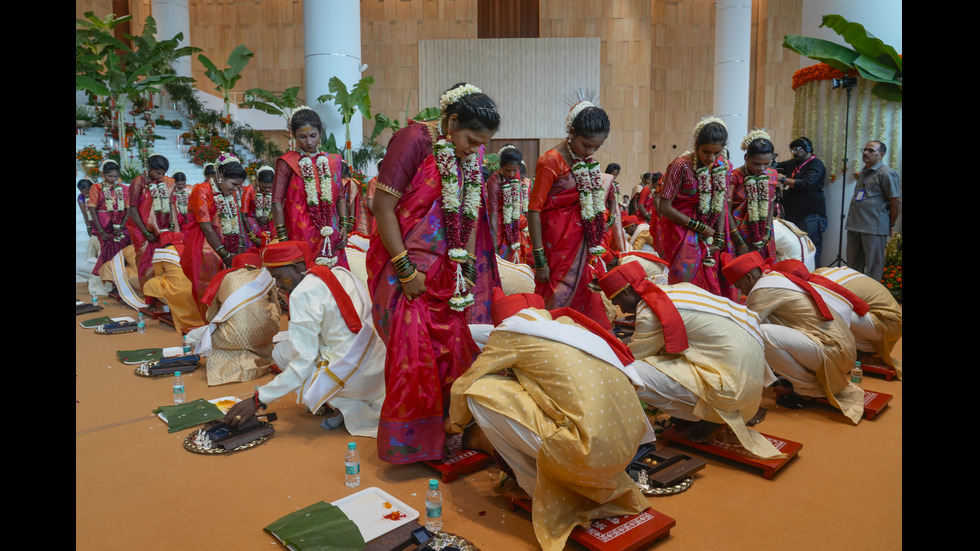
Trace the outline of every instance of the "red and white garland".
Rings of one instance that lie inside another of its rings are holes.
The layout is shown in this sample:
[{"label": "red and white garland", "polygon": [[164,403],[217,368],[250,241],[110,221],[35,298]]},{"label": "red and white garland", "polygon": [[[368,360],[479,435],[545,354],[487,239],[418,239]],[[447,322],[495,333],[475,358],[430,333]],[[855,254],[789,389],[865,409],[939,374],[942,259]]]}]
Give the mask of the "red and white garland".
[{"label": "red and white garland", "polygon": [[527,197],[524,190],[528,183],[518,178],[500,181],[503,199],[503,213],[504,233],[506,240],[512,249],[520,249],[520,216],[526,212],[527,206]]},{"label": "red and white garland", "polygon": [[[480,210],[482,201],[482,175],[479,161],[475,153],[468,156],[458,163],[455,153],[455,145],[441,137],[433,147],[435,157],[441,180],[446,239],[449,249],[448,253],[451,260],[457,264],[456,289],[454,296],[449,301],[450,307],[456,311],[461,311],[474,303],[475,299],[472,294],[466,291],[461,265],[468,260],[469,255],[465,247]],[[457,169],[461,169],[463,180],[462,190]]]},{"label": "red and white garland", "polygon": [[166,230],[170,227],[171,215],[170,203],[166,184],[161,181],[147,182],[147,189],[151,196],[152,200],[152,211],[156,217],[157,226],[161,231]]},{"label": "red and white garland", "polygon": [[695,170],[695,174],[698,186],[698,200],[697,219],[710,227],[714,227],[716,221],[724,209],[727,192],[726,180],[727,172],[727,165],[721,158],[713,167],[701,167]]},{"label": "red and white garland", "polygon": [[272,196],[271,192],[266,192],[256,191],[255,200],[256,217],[262,217],[269,218],[271,214],[272,200]]},{"label": "red and white garland", "polygon": [[337,264],[337,259],[332,250],[330,236],[334,233],[333,222],[335,210],[333,191],[333,179],[329,164],[329,158],[327,154],[318,151],[310,155],[302,155],[299,161],[300,175],[303,179],[307,205],[313,223],[323,237],[323,247],[315,261],[319,265],[332,267]]},{"label": "red and white garland", "polygon": [[759,248],[763,245],[766,234],[766,224],[769,212],[769,184],[770,178],[768,174],[764,173],[758,176],[748,175],[745,179],[745,190],[747,202],[746,206],[747,212],[747,228],[750,239],[755,247]]},{"label": "red and white garland", "polygon": [[[102,193],[110,223],[114,226],[121,226],[122,221],[125,216],[125,194],[122,186],[117,184],[110,186],[107,185],[102,188]],[[121,236],[112,235],[113,241],[118,242],[122,240]],[[109,232],[113,232],[115,228],[102,228]]]},{"label": "red and white garland", "polygon": [[596,257],[600,256],[606,251],[602,244],[605,232],[605,223],[604,219],[605,207],[605,192],[602,185],[598,162],[591,155],[584,160],[575,156],[569,146],[569,151],[574,161],[570,171],[575,179],[579,195],[580,208],[586,244],[589,253]]},{"label": "red and white garland", "polygon": [[213,179],[208,179],[212,186],[212,191],[217,210],[222,236],[223,244],[227,250],[233,254],[238,252],[241,237],[240,224],[240,201],[237,189],[229,196],[224,196]]}]

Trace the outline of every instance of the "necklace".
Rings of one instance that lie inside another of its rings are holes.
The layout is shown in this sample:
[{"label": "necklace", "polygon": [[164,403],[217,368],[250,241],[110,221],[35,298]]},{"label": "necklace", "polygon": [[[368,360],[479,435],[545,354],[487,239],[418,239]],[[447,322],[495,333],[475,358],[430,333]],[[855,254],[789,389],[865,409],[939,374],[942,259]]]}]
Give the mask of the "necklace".
[{"label": "necklace", "polygon": [[[433,147],[441,182],[442,207],[445,219],[446,240],[449,248],[448,254],[451,260],[457,264],[456,287],[454,295],[449,301],[450,307],[456,311],[461,311],[475,302],[473,295],[465,290],[465,279],[462,272],[462,266],[470,257],[465,248],[482,203],[482,175],[477,154],[470,154],[459,163],[455,154],[455,145],[444,137],[440,137]],[[463,186],[460,185],[459,172],[462,172]]]},{"label": "necklace", "polygon": [[698,220],[713,228],[724,207],[727,192],[726,179],[728,168],[726,163],[722,160],[721,164],[715,164],[710,167],[700,167],[696,169],[695,174],[698,185],[698,205],[697,214]]},{"label": "necklace", "polygon": [[167,185],[161,181],[147,182],[147,189],[151,196],[152,200],[152,210],[155,216],[158,229],[163,230],[169,228],[171,220],[171,214],[169,198],[167,194]]}]

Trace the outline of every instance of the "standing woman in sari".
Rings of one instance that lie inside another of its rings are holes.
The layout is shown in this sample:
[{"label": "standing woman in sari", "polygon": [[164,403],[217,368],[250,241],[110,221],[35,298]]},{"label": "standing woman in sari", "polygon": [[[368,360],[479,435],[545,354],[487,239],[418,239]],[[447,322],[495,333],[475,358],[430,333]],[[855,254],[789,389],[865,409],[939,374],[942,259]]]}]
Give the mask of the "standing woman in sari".
[{"label": "standing woman in sari", "polygon": [[206,319],[208,305],[201,302],[201,298],[215,274],[230,266],[235,255],[245,251],[247,245],[241,220],[240,190],[246,177],[246,172],[240,160],[228,153],[222,153],[217,162],[217,181],[212,180],[196,185],[189,198],[189,212],[195,224],[186,232],[184,250],[179,260],[184,273],[191,282],[193,295],[201,311],[202,318]]},{"label": "standing woman in sari", "polygon": [[443,458],[445,438],[444,416],[452,383],[468,368],[479,351],[466,323],[490,323],[489,306],[493,286],[500,284],[485,203],[481,170],[483,149],[499,126],[500,118],[494,102],[474,86],[460,82],[440,97],[441,120],[433,123],[413,122],[393,135],[377,181],[373,207],[378,231],[372,234],[366,262],[374,323],[379,334],[389,346],[385,364],[386,393],[377,440],[380,460],[398,464]]},{"label": "standing woman in sari", "polygon": [[509,143],[499,150],[500,165],[498,170],[491,175],[486,182],[489,218],[492,231],[495,238],[496,252],[501,258],[516,263],[526,264],[530,253],[530,242],[521,225],[526,226],[527,193],[531,180],[521,177],[521,169],[523,162],[521,151]]},{"label": "standing woman in sari", "polygon": [[738,255],[754,251],[759,252],[764,259],[775,259],[776,253],[773,229],[773,218],[778,174],[771,166],[774,154],[774,147],[768,134],[763,130],[754,130],[746,136],[741,145],[745,153],[745,164],[733,171],[731,182],[732,191],[730,217],[731,237]]},{"label": "standing woman in sari", "polygon": [[599,165],[592,155],[602,146],[610,131],[610,123],[605,111],[587,101],[581,101],[572,107],[565,121],[567,139],[541,156],[536,164],[536,176],[530,196],[527,216],[535,270],[535,293],[544,297],[548,309],[568,307],[583,313],[607,329],[611,329],[598,288],[594,291],[590,285],[600,274],[595,273],[597,259],[604,253],[605,219],[607,191],[600,176]]},{"label": "standing woman in sari", "polygon": [[154,276],[152,264],[153,253],[157,247],[160,232],[169,231],[171,221],[170,198],[174,185],[173,179],[166,176],[166,172],[169,168],[169,162],[163,155],[154,154],[147,159],[146,171],[134,179],[129,187],[129,219],[128,224],[130,235],[136,252],[137,270],[141,287],[146,281]]},{"label": "standing woman in sari", "polygon": [[736,300],[738,291],[721,275],[720,252],[732,252],[730,243],[727,238],[729,188],[732,171],[731,162],[722,155],[728,138],[727,128],[722,120],[715,117],[705,117],[694,128],[694,152],[688,152],[671,162],[664,176],[659,206],[664,258],[670,265],[668,276],[669,283],[689,282],[717,295]]},{"label": "standing woman in sari", "polygon": [[194,222],[188,210],[190,192],[192,188],[188,187],[186,175],[179,171],[174,173],[173,177],[174,181],[174,187],[170,198],[172,218],[171,217],[173,231],[177,232],[186,233]]},{"label": "standing woman in sari", "polygon": [[102,265],[110,261],[123,249],[132,243],[126,227],[126,221],[129,216],[128,187],[120,183],[120,174],[119,165],[112,160],[103,161],[101,168],[103,183],[93,184],[89,190],[88,207],[93,225],[93,230],[100,243],[100,251],[92,274],[98,275]]},{"label": "standing woman in sari", "polygon": [[309,107],[303,106],[296,109],[290,119],[290,127],[296,142],[297,150],[287,152],[276,161],[272,197],[272,217],[278,239],[305,241],[310,244],[317,265],[349,267],[344,249],[352,221],[348,218],[346,194],[341,183],[342,168],[340,155],[319,152],[320,138],[324,131],[320,116]]},{"label": "standing woman in sari", "polygon": [[242,212],[250,242],[256,247],[263,247],[272,239],[272,224],[271,220],[272,202],[272,192],[274,177],[274,169],[268,165],[264,165],[257,170],[255,180],[257,181],[250,186],[243,187],[242,194]]}]

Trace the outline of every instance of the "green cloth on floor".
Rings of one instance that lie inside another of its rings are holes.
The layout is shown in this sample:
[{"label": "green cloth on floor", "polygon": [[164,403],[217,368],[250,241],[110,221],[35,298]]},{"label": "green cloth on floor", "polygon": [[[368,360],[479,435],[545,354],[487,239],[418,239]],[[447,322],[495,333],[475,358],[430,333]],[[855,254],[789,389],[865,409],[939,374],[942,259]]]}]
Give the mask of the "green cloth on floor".
[{"label": "green cloth on floor", "polygon": [[284,544],[292,549],[307,551],[359,551],[365,548],[365,543],[358,528],[341,509],[331,504],[321,501],[303,509],[291,513],[263,528],[279,538]]},{"label": "green cloth on floor", "polygon": [[100,317],[93,318],[80,322],[80,325],[85,328],[94,328],[100,325],[113,322],[109,316],[102,316]]},{"label": "green cloth on floor", "polygon": [[225,416],[216,405],[203,399],[199,399],[187,403],[169,406],[160,406],[152,412],[157,413],[162,413],[166,416],[168,424],[168,432],[173,433],[215,419],[220,419]]},{"label": "green cloth on floor", "polygon": [[144,362],[160,360],[163,356],[163,348],[146,348],[148,349],[126,350],[121,350],[116,352],[117,358],[125,364],[140,364]]}]

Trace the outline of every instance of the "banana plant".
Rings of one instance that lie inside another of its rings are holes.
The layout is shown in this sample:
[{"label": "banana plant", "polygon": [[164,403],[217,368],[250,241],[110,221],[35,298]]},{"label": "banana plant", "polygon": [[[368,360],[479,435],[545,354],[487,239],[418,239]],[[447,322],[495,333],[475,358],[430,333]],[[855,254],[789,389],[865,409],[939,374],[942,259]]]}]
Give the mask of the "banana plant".
[{"label": "banana plant", "polygon": [[375,82],[372,76],[367,76],[360,79],[349,92],[344,82],[334,75],[328,82],[328,88],[332,94],[322,95],[316,99],[321,103],[331,101],[338,106],[345,129],[345,138],[344,157],[348,164],[352,162],[351,153],[350,122],[356,112],[360,112],[369,121],[372,117],[370,110],[371,104],[369,93],[370,88]]},{"label": "banana plant", "polygon": [[240,44],[230,54],[228,60],[228,67],[220,69],[208,58],[202,54],[198,54],[198,59],[205,68],[205,75],[216,85],[215,89],[221,93],[224,101],[223,116],[228,117],[231,91],[241,78],[241,73],[254,55],[244,44]]},{"label": "banana plant", "polygon": [[901,102],[903,85],[902,80],[902,58],[893,47],[888,45],[870,33],[860,24],[849,21],[840,15],[832,14],[823,17],[820,27],[828,27],[842,37],[851,48],[829,41],[817,38],[794,35],[784,35],[783,47],[801,55],[824,63],[845,73],[853,69],[857,70],[861,77],[876,83],[871,90],[873,94],[890,101]]},{"label": "banana plant", "polygon": [[[123,114],[126,110],[127,103],[149,92],[157,92],[162,84],[179,79],[169,66],[175,59],[198,52],[199,48],[178,46],[183,37],[180,32],[171,39],[159,41],[154,36],[157,31],[155,21],[150,15],[145,20],[142,34],[138,36],[126,34],[126,38],[132,42],[133,47],[113,36],[113,29],[117,24],[130,20],[129,16],[117,18],[112,14],[103,19],[96,17],[93,12],[84,12],[85,19],[76,19],[76,90],[84,90],[95,95],[110,96],[116,112],[120,144],[124,143],[126,134]],[[127,156],[123,155],[120,160],[124,169],[128,163]]]},{"label": "banana plant", "polygon": [[280,94],[267,90],[259,88],[254,88],[250,89],[245,92],[245,101],[238,105],[242,107],[257,109],[266,113],[279,116],[283,118],[288,129],[288,122],[295,108],[301,105],[298,95],[301,87],[295,86],[284,91]]}]

